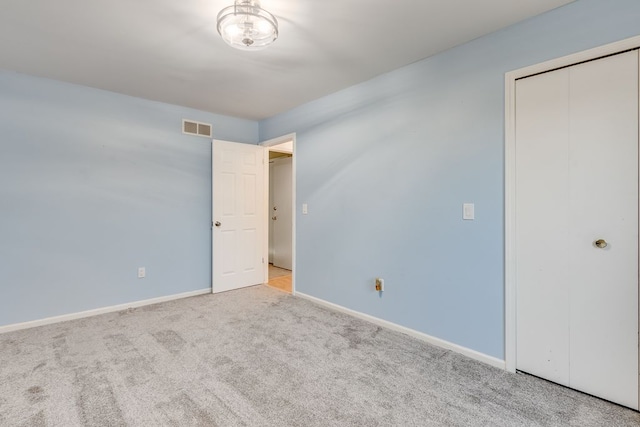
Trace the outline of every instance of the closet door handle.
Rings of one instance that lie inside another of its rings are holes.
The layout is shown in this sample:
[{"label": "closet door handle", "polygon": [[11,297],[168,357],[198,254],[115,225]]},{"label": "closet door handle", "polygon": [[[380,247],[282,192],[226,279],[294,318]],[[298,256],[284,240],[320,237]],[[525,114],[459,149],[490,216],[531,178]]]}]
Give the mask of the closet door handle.
[{"label": "closet door handle", "polygon": [[607,247],[608,245],[608,243],[603,239],[599,239],[595,241],[594,244],[597,248],[603,249]]}]

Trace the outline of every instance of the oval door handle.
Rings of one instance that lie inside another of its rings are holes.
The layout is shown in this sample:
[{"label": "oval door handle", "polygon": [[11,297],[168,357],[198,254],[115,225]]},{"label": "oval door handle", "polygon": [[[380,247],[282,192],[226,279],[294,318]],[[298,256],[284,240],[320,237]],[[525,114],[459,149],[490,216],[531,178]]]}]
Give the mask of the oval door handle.
[{"label": "oval door handle", "polygon": [[220,227],[221,225],[222,224],[218,221],[216,221],[215,224],[216,227]]},{"label": "oval door handle", "polygon": [[277,216],[273,216],[272,219],[273,220],[277,220]]},{"label": "oval door handle", "polygon": [[594,242],[594,244],[595,246],[602,249],[606,248],[608,245],[608,243],[603,239],[599,239]]}]

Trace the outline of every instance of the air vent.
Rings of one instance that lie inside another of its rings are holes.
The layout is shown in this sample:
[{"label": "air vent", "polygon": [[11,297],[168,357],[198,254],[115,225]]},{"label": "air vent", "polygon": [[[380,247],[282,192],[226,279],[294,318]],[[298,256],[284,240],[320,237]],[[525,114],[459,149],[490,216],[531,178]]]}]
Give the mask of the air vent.
[{"label": "air vent", "polygon": [[211,137],[211,126],[212,125],[199,123],[198,126],[198,135],[202,136]]},{"label": "air vent", "polygon": [[210,138],[212,135],[212,128],[211,124],[204,123],[183,119],[183,125],[182,130],[184,134],[206,137]]}]

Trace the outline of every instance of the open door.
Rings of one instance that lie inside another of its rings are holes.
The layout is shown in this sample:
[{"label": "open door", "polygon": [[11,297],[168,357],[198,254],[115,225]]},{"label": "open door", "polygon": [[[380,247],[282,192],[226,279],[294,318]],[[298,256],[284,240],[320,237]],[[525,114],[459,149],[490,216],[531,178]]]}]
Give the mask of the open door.
[{"label": "open door", "polygon": [[270,170],[270,198],[272,202],[271,214],[270,239],[270,247],[272,255],[271,263],[275,266],[283,269],[292,270],[292,187],[292,157],[282,157],[271,160],[269,164]]},{"label": "open door", "polygon": [[213,212],[212,239],[213,293],[231,290],[263,283],[265,278],[265,249],[266,221],[264,216],[265,202],[265,149],[261,146],[214,140],[212,162],[212,193]]}]

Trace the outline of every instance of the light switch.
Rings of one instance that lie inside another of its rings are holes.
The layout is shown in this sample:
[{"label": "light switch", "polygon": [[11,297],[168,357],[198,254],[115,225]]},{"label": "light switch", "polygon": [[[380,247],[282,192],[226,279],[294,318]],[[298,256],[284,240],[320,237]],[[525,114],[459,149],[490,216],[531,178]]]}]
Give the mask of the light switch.
[{"label": "light switch", "polygon": [[303,203],[302,206],[302,214],[304,215],[308,214],[308,207],[307,203]]},{"label": "light switch", "polygon": [[475,218],[475,207],[473,203],[464,203],[463,206],[463,220],[474,220]]}]

